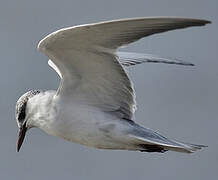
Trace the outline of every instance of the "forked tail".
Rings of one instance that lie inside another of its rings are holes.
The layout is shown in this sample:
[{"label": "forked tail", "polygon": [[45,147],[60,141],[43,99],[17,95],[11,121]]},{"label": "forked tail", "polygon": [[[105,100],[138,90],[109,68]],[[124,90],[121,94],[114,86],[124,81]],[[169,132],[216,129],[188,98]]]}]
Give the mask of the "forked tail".
[{"label": "forked tail", "polygon": [[152,130],[147,128],[144,128],[136,124],[134,130],[129,135],[133,138],[134,138],[139,150],[143,152],[160,152],[162,153],[168,151],[168,150],[173,151],[187,153],[192,153],[204,147],[208,147],[206,146],[180,142],[179,141],[171,140]]}]

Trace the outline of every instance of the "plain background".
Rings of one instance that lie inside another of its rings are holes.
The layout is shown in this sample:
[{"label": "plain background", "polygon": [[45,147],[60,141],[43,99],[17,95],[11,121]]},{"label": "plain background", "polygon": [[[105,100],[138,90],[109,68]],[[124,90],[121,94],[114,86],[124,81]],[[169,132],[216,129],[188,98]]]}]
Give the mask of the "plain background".
[{"label": "plain background", "polygon": [[[117,179],[121,180],[140,179],[164,179],[173,180],[196,179],[201,180],[218,178],[218,88],[218,4],[218,0],[106,0],[80,0],[76,1],[70,0],[21,0],[17,1],[7,0],[0,0],[0,57],[1,61],[0,72],[1,93],[0,110],[1,119],[0,132],[0,179],[15,179],[30,180],[48,179],[57,180],[61,179],[90,180],[106,180]],[[208,145],[209,147],[193,154],[184,154],[169,152],[164,154],[121,151],[98,150],[71,143],[48,135],[38,129],[29,130],[20,153],[16,153],[17,127],[14,115],[15,101],[25,92],[31,89],[57,89],[59,81],[58,76],[47,64],[47,57],[37,51],[36,47],[39,40],[49,33],[60,28],[74,25],[128,17],[141,17],[143,16],[182,16],[212,20],[213,24],[203,27],[197,27],[169,32],[152,36],[139,41],[129,46],[126,51],[157,54],[167,57],[176,57],[194,63],[196,67],[191,67],[157,64],[143,64],[128,68],[131,78],[134,82],[137,95],[138,109],[136,113],[136,121],[142,125],[152,128],[170,137],[187,142]]]}]

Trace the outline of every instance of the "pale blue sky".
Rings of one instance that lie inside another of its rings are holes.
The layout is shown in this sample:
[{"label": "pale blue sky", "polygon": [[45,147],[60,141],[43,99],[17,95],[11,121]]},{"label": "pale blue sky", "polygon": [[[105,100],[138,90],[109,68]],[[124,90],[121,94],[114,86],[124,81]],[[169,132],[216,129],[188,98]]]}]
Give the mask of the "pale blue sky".
[{"label": "pale blue sky", "polygon": [[[195,180],[216,179],[218,175],[218,134],[217,130],[218,124],[218,41],[218,0],[152,0],[148,1],[142,0],[110,0],[106,1],[98,0],[87,1],[83,0],[51,0],[39,0],[35,1],[25,0],[14,1],[10,0],[1,0],[0,9],[0,54],[1,60],[0,73],[1,91],[0,112],[1,116],[0,137],[1,146],[0,155],[0,179],[15,179],[30,180],[48,179],[57,180],[61,179],[90,180],[106,180],[117,179],[121,180],[144,179],[159,179],[178,180],[191,179]],[[181,16],[211,20],[213,24],[203,27],[197,27],[160,34],[146,38],[129,46],[126,50],[136,52],[156,54],[168,57],[176,57],[194,63],[196,67],[188,67],[158,64],[144,64],[129,68],[131,78],[134,82],[137,95],[138,109],[136,113],[136,122],[159,131],[168,136],[186,142],[209,145],[209,147],[194,154],[184,154],[169,152],[164,154],[121,151],[98,150],[71,143],[48,135],[37,129],[32,129],[28,133],[20,153],[16,153],[17,127],[14,115],[16,101],[22,94],[30,89],[57,89],[59,81],[58,76],[47,64],[47,57],[37,51],[36,47],[39,40],[49,33],[60,28],[74,25],[128,17],[155,16],[169,16]]]}]

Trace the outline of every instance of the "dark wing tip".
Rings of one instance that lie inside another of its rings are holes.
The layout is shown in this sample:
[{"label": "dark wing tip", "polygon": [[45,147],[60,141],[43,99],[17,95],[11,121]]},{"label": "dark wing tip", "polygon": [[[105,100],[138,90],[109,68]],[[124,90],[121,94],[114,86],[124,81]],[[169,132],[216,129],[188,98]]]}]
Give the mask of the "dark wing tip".
[{"label": "dark wing tip", "polygon": [[212,22],[208,20],[202,19],[198,19],[186,18],[182,18],[179,20],[183,21],[184,19],[184,24],[188,26],[186,27],[193,26],[204,26],[208,24],[211,24]]},{"label": "dark wing tip", "polygon": [[195,64],[191,63],[185,65],[189,66],[195,66]]},{"label": "dark wing tip", "polygon": [[207,24],[211,24],[212,22],[208,20],[198,20],[197,24],[198,22],[200,26],[201,24],[202,26]]},{"label": "dark wing tip", "polygon": [[204,24],[211,24],[213,22],[208,20],[203,20],[204,22]]}]

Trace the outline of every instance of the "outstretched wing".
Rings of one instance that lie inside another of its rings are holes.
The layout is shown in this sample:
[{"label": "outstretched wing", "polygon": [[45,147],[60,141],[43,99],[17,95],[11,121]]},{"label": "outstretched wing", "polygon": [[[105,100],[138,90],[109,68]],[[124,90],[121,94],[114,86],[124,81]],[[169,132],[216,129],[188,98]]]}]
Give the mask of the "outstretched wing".
[{"label": "outstretched wing", "polygon": [[169,17],[156,17],[152,18],[146,18],[124,19],[77,26],[72,27],[59,30],[49,35],[39,42],[38,49],[49,57],[53,63],[50,63],[61,76],[61,83],[56,96],[70,100],[78,101],[78,103],[91,105],[106,111],[115,111],[119,112],[120,116],[124,118],[131,119],[136,107],[135,96],[132,84],[125,71],[122,67],[115,52],[116,52],[117,48],[135,41],[139,39],[150,35],[175,29],[179,29],[192,26],[201,26],[209,23],[209,21],[196,19],[179,18]]}]

